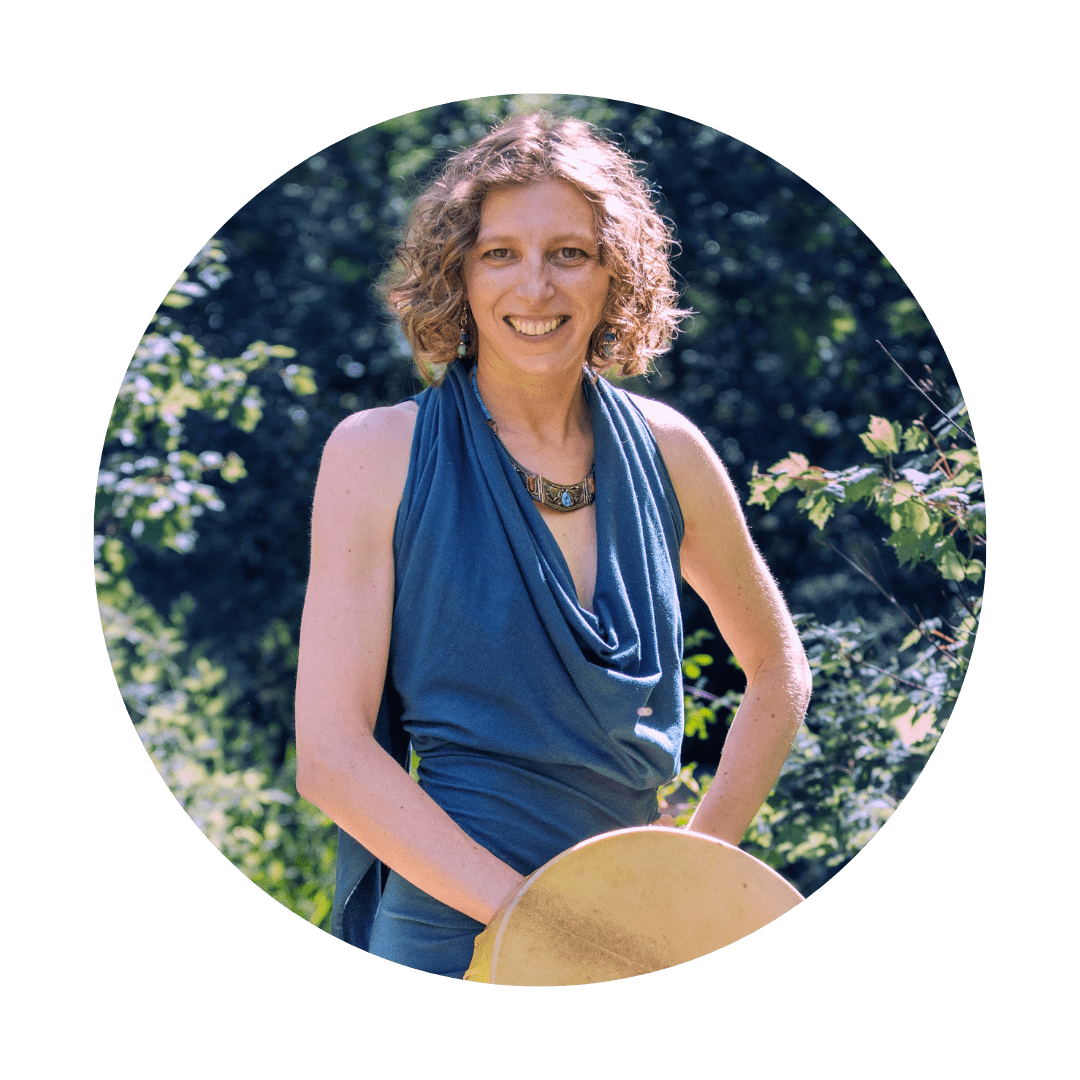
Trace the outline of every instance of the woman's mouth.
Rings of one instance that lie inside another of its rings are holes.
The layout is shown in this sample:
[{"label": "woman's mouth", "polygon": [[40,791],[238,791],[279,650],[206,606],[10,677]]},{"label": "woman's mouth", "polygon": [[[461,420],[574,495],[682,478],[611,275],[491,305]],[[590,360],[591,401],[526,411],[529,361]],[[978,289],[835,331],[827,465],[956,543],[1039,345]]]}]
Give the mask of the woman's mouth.
[{"label": "woman's mouth", "polygon": [[537,337],[550,333],[559,328],[566,320],[568,316],[558,316],[544,320],[530,320],[508,316],[504,319],[514,330],[526,336]]}]

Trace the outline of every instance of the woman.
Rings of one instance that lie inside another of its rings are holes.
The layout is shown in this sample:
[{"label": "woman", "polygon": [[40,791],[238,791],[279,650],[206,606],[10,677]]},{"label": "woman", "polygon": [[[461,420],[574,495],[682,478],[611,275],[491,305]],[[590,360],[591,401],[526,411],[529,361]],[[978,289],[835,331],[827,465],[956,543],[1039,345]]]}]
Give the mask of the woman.
[{"label": "woman", "polygon": [[[453,159],[416,205],[386,293],[430,388],[410,401],[353,415],[336,428],[325,449],[314,501],[310,577],[302,625],[296,702],[299,791],[341,826],[334,932],[382,957],[459,979],[469,964],[475,937],[529,872],[588,835],[657,821],[656,788],[678,770],[682,722],[680,583],[683,578],[700,594],[747,677],[745,698],[728,734],[716,778],[688,827],[737,844],[779,773],[810,696],[806,660],[779,591],[749,537],[733,487],[709,443],[691,423],[667,406],[614,389],[598,372],[640,373],[667,346],[680,317],[669,266],[670,235],[628,157],[585,123],[539,115],[513,118]],[[407,739],[420,757],[418,785],[401,766]]]}]

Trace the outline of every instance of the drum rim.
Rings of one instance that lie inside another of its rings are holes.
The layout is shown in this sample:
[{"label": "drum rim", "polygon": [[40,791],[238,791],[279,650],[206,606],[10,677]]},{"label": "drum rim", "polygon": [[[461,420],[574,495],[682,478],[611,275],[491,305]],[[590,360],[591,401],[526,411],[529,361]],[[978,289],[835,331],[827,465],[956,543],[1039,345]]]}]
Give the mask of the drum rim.
[{"label": "drum rim", "polygon": [[555,856],[527,877],[493,916],[485,930],[498,921],[498,927],[491,942],[488,981],[493,984],[497,982],[497,971],[502,940],[510,925],[513,912],[536,878],[557,864],[573,856],[579,851],[596,845],[616,842],[631,834],[653,834],[660,833],[675,834],[694,843],[705,841],[729,850],[755,866],[755,872],[766,871],[765,877],[784,887],[795,899],[794,907],[805,899],[791,883],[774,869],[736,845],[705,833],[670,826],[646,825],[613,830],[586,838]]}]

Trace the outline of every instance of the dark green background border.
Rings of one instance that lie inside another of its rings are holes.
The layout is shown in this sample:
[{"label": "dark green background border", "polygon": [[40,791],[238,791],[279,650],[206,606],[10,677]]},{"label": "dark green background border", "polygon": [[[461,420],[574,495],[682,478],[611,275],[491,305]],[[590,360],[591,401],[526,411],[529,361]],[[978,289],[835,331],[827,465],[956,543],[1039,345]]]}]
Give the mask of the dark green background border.
[{"label": "dark green background border", "polygon": [[[1064,378],[1062,246],[1050,232],[1068,173],[1055,146],[1066,34],[1041,4],[1029,4],[1015,26],[974,5],[915,3],[879,10],[864,3],[680,5],[659,15],[594,16],[577,4],[519,10],[502,4],[425,16],[400,4],[373,14],[350,4],[193,4],[45,8],[16,25],[8,100],[22,109],[8,148],[9,271],[20,294],[8,322],[9,537],[10,651],[18,675],[8,727],[8,922],[26,962],[15,977],[30,1077],[91,1068],[124,1077],[289,1075],[375,1067],[543,1075],[555,1069],[631,1076],[753,1068],[756,1075],[1009,1075],[1023,1058],[1030,1076],[1060,1013],[1039,995],[1053,975],[1051,932],[1064,911],[1061,886],[1039,893],[1035,924],[1026,874],[1047,851],[1061,719],[1043,675],[1063,651],[1039,603],[1047,590],[1024,561],[1041,534],[1037,465],[1053,458],[1058,378]],[[967,686],[942,744],[901,811],[853,865],[793,914],[747,940],[684,968],[604,987],[519,990],[453,984],[379,963],[312,930],[252,887],[206,842],[166,792],[126,721],[97,628],[90,568],[90,517],[95,464],[111,402],[141,329],[186,260],[240,204],[298,160],[359,128],[411,109],[478,94],[553,90],[634,100],[714,125],[778,159],[827,194],[886,252],[927,311],[967,394],[986,466],[991,544],[986,615]]]}]

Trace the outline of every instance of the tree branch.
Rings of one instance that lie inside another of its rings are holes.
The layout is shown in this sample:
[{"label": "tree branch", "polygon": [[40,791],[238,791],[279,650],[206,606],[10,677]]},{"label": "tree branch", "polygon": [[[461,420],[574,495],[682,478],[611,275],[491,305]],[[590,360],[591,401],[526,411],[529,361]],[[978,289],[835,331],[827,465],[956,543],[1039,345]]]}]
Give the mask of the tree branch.
[{"label": "tree branch", "polygon": [[906,371],[879,340],[875,339],[888,357],[897,366],[912,385],[931,405],[936,411],[974,444],[975,442],[972,436],[968,433],[941,409]]},{"label": "tree branch", "polygon": [[722,698],[704,690],[688,684],[684,682],[683,689],[685,693],[690,694],[696,697],[703,698],[713,703],[722,703]]},{"label": "tree branch", "polygon": [[926,686],[904,678],[892,672],[887,671],[867,661],[864,660],[860,662],[862,666],[868,667],[882,675],[887,677],[899,683],[924,691],[928,689]]},{"label": "tree branch", "polygon": [[[914,628],[925,634],[928,632],[923,629],[923,624],[916,622],[894,596],[880,584],[868,569],[851,558],[830,541],[826,540],[816,542],[823,543],[847,562],[877,588],[887,600],[894,605]],[[931,640],[935,650],[949,662],[955,666],[959,662],[946,649]]]}]

